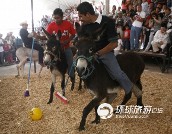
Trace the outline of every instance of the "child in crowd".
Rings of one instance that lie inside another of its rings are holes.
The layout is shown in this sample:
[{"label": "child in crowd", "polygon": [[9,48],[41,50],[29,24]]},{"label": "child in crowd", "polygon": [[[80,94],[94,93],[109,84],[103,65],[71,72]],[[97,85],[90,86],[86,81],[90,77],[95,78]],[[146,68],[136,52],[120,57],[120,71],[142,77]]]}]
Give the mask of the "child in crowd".
[{"label": "child in crowd", "polygon": [[128,26],[126,23],[125,28],[123,35],[123,50],[128,51],[126,50],[130,50],[130,33],[129,24]]},{"label": "child in crowd", "polygon": [[3,50],[4,48],[4,54],[5,62],[8,63],[12,63],[13,61],[11,50],[11,46],[6,42],[8,41],[4,41]]}]

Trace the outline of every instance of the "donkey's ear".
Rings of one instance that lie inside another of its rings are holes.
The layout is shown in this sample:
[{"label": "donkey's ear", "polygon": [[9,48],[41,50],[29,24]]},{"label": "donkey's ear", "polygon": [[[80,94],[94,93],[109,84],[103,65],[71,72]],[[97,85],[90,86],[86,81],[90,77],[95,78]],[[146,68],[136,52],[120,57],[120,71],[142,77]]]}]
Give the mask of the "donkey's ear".
[{"label": "donkey's ear", "polygon": [[43,31],[49,40],[51,37],[51,35],[42,27],[42,28]]},{"label": "donkey's ear", "polygon": [[77,32],[78,32],[80,28],[80,24],[78,22],[74,22],[76,23],[74,24]]}]

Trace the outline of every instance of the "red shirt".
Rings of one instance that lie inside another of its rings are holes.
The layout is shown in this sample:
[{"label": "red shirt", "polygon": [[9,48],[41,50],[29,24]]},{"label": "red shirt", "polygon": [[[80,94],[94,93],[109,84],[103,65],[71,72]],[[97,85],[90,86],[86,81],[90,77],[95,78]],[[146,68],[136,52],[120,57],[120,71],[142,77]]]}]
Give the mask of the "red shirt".
[{"label": "red shirt", "polygon": [[[76,33],[76,32],[72,24],[69,22],[65,20],[63,20],[62,24],[58,25],[58,24],[55,23],[57,22],[53,22],[48,25],[47,29],[48,33],[53,34],[54,33],[58,33],[59,29],[61,31],[62,35],[60,41],[64,41],[69,39],[70,37],[70,35],[75,35]],[[64,46],[62,47],[67,48],[69,47],[69,42],[68,44],[64,44]]]},{"label": "red shirt", "polygon": [[124,31],[123,38],[125,39],[129,39],[130,37],[130,31],[131,30],[127,29]]},{"label": "red shirt", "polygon": [[9,44],[4,44],[3,47],[4,51],[6,52],[10,50],[10,48]]}]

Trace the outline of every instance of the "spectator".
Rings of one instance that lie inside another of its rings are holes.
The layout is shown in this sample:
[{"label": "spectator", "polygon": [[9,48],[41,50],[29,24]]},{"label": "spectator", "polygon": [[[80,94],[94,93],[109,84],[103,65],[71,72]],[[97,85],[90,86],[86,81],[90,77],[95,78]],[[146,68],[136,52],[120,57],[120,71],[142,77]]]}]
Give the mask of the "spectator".
[{"label": "spectator", "polygon": [[4,42],[3,44],[4,39],[3,41],[2,36],[4,35],[0,34],[0,65],[3,65],[4,63],[4,51],[3,46]]},{"label": "spectator", "polygon": [[156,32],[153,40],[151,43],[153,48],[153,52],[156,53],[158,53],[163,52],[167,44],[168,40],[168,35],[166,31],[167,31],[167,25],[164,23],[161,24],[161,29]]},{"label": "spectator", "polygon": [[165,10],[165,13],[163,19],[162,17],[162,21],[163,23],[167,23],[167,29],[171,29],[172,27],[172,14],[171,9],[167,7]]},{"label": "spectator", "polygon": [[139,51],[139,40],[141,33],[142,29],[142,25],[146,15],[145,12],[142,11],[142,8],[139,4],[137,7],[137,15],[135,15],[134,19],[135,19],[132,25],[130,35],[130,49],[133,50]]},{"label": "spectator", "polygon": [[23,47],[23,43],[22,39],[21,39],[17,37],[15,41],[15,46],[16,50],[21,47]]},{"label": "spectator", "polygon": [[151,43],[156,32],[160,29],[161,25],[161,21],[162,23],[161,18],[161,17],[157,15],[159,14],[154,13],[151,15],[151,17],[148,23],[148,27],[150,28],[150,32],[149,39],[148,43],[144,51],[145,51],[145,52],[149,50],[151,46]]},{"label": "spectator", "polygon": [[121,38],[122,36],[123,38],[123,31],[124,19],[122,17],[122,11],[118,12],[118,18],[117,16],[116,21],[117,33],[119,33]]},{"label": "spectator", "polygon": [[15,37],[13,36],[13,32],[11,32],[7,33],[7,36],[5,38],[5,39],[9,45],[10,44],[12,46],[14,46],[15,41]]},{"label": "spectator", "polygon": [[167,0],[167,7],[171,8],[172,6],[172,1],[171,0]]},{"label": "spectator", "polygon": [[9,64],[13,62],[13,59],[11,51],[11,45],[7,43],[7,42],[5,39],[3,47],[4,51],[4,55],[5,61],[8,65]]},{"label": "spectator", "polygon": [[148,12],[148,4],[147,0],[142,0],[142,5],[141,3],[142,8],[142,12],[143,10],[146,14],[147,16]]},{"label": "spectator", "polygon": [[154,10],[154,3],[152,1],[150,4],[149,2],[148,11],[149,16]]},{"label": "spectator", "polygon": [[123,50],[128,51],[126,50],[130,50],[130,33],[129,24],[128,26],[126,23],[125,28],[123,36]]},{"label": "spectator", "polygon": [[131,18],[133,21],[133,18],[136,14],[136,10],[135,12],[133,5],[131,3],[128,7],[128,11]]},{"label": "spectator", "polygon": [[121,7],[123,15],[125,12],[126,14],[127,6],[125,2],[125,0],[122,0],[122,2]]}]

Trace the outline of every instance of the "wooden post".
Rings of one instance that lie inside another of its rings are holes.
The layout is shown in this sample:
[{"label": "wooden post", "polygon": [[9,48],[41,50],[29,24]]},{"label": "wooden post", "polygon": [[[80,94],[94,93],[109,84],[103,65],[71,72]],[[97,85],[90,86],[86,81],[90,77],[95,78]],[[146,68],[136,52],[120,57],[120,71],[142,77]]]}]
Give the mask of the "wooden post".
[{"label": "wooden post", "polygon": [[109,0],[105,0],[105,2],[106,14],[107,16],[109,13],[109,3],[110,5]]},{"label": "wooden post", "polygon": [[34,61],[34,73],[36,73],[36,61]]}]

